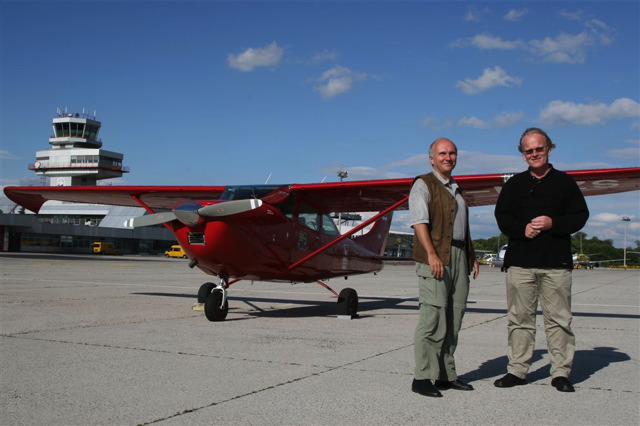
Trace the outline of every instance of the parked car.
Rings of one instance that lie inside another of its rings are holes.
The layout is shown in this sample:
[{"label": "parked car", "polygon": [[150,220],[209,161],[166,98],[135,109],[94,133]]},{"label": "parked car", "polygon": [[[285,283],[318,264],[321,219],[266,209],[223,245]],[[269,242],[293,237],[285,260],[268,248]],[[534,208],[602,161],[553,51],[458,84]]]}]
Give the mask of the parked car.
[{"label": "parked car", "polygon": [[493,262],[493,266],[495,267],[499,267],[502,272],[506,271],[505,270],[504,265],[504,259],[507,249],[508,245],[503,245],[500,249],[498,253],[497,257]]},{"label": "parked car", "polygon": [[173,245],[163,254],[167,257],[176,258],[182,258],[186,259],[188,257],[180,245]]}]

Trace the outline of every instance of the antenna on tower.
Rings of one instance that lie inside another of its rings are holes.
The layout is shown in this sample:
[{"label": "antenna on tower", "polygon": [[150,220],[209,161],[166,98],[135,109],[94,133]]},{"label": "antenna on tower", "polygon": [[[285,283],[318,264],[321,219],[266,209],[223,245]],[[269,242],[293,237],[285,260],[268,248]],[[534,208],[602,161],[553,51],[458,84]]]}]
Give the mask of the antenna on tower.
[{"label": "antenna on tower", "polygon": [[346,170],[341,166],[340,170],[337,172],[337,176],[339,177],[341,182],[346,178],[348,177],[348,171]]}]

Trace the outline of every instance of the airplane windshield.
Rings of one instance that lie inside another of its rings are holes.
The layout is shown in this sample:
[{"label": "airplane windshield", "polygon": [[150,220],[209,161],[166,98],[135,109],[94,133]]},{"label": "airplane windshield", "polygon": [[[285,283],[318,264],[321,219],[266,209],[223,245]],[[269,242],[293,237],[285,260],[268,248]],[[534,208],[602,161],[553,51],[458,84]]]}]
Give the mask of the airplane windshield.
[{"label": "airplane windshield", "polygon": [[227,186],[219,199],[228,201],[232,200],[253,199],[258,199],[283,186],[281,185],[255,185],[251,186]]}]

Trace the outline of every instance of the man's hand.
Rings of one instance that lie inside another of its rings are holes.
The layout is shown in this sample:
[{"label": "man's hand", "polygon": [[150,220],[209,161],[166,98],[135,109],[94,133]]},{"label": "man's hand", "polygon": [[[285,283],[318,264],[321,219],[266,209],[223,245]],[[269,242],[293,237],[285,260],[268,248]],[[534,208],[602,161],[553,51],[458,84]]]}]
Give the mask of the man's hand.
[{"label": "man's hand", "polygon": [[431,272],[434,278],[439,279],[444,276],[444,266],[441,260],[438,255],[434,253],[429,254],[429,263],[431,270]]},{"label": "man's hand", "polygon": [[473,279],[476,279],[479,273],[479,264],[477,258],[474,262],[473,268],[474,270],[473,275]]},{"label": "man's hand", "polygon": [[539,216],[533,219],[532,219],[530,223],[533,229],[535,229],[541,232],[544,231],[550,230],[552,227],[552,220],[550,217],[546,216]]},{"label": "man's hand", "polygon": [[540,234],[541,230],[535,229],[531,223],[526,224],[525,232],[525,236],[530,239],[532,239],[536,237]]}]

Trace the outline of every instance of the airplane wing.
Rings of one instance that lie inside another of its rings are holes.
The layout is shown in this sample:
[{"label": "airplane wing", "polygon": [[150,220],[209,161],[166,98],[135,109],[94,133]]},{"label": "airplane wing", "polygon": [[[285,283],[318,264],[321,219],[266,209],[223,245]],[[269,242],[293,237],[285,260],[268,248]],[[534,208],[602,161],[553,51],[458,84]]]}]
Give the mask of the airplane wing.
[{"label": "airplane wing", "polygon": [[[319,210],[326,212],[356,212],[379,211],[399,201],[408,196],[414,178],[310,184],[296,184],[290,185],[290,191],[295,193],[302,199],[311,204]],[[585,196],[610,194],[631,191],[640,189],[640,168],[604,169],[567,171],[576,180]],[[502,186],[513,174],[487,174],[454,176],[461,189],[466,202],[470,207],[490,205],[495,204]],[[408,203],[398,208],[404,210],[408,209]]]},{"label": "airplane wing", "polygon": [[119,206],[142,207],[137,199],[152,209],[171,209],[181,202],[194,200],[215,199],[219,198],[225,188],[224,186],[86,186],[80,187],[49,186],[45,187],[6,187],[4,191],[8,198],[27,209],[37,213],[45,202],[51,200],[64,201],[74,203],[103,204]]},{"label": "airplane wing", "polygon": [[[138,200],[153,209],[170,209],[183,202],[195,200],[217,200],[224,190],[225,186],[97,186],[93,187],[5,187],[4,192],[13,201],[37,213],[45,201],[56,200],[78,203],[103,204],[140,207]],[[273,199],[284,200],[291,192],[321,212],[357,212],[380,211],[408,197],[413,178],[305,184],[291,184],[274,191]],[[576,179],[585,196],[609,194],[631,191],[640,189],[640,167],[627,168],[567,171]],[[467,204],[471,207],[495,204],[502,185],[513,174],[455,175]],[[404,210],[409,209],[406,203],[398,208]],[[263,201],[270,202],[269,197],[264,197]]]}]

